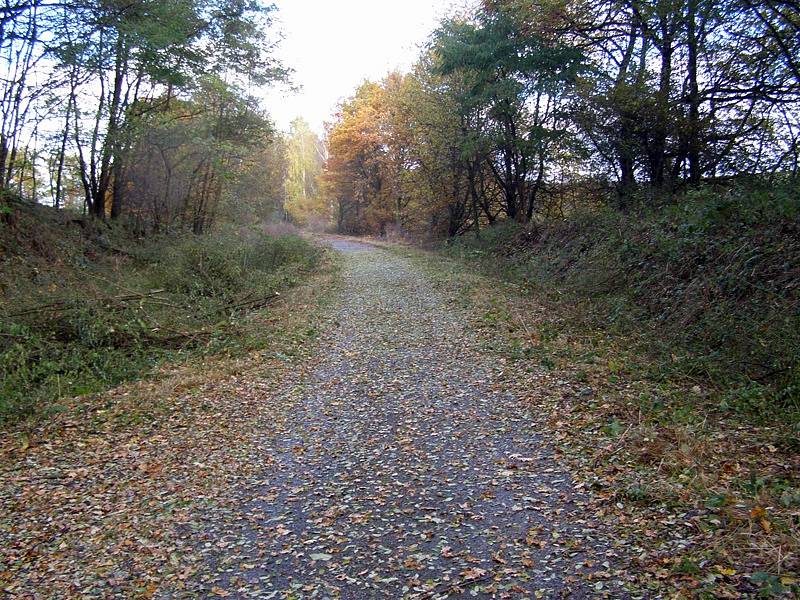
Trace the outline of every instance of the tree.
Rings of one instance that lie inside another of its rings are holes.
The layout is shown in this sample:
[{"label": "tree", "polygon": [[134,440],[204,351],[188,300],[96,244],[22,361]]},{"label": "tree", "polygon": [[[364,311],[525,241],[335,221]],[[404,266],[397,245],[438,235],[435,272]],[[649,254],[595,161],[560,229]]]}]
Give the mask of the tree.
[{"label": "tree", "polygon": [[364,82],[356,91],[355,95],[341,104],[335,120],[328,128],[328,152],[323,179],[326,195],[335,207],[337,229],[343,233],[360,234],[368,231],[381,232],[392,216],[378,202],[384,184],[383,173],[380,164],[385,150],[379,124],[381,85],[371,82]]},{"label": "tree", "polygon": [[[129,151],[130,164],[119,181],[129,198],[130,213],[137,219],[139,229],[150,227],[156,232],[179,225],[200,234],[211,228],[222,205],[230,212],[242,214],[250,209],[238,204],[250,204],[249,196],[234,185],[244,173],[252,178],[252,169],[266,167],[258,164],[259,152],[271,145],[275,134],[271,121],[258,107],[255,99],[244,96],[241,91],[214,77],[204,78],[191,99],[185,100],[158,98],[136,108],[141,117],[135,122],[129,122],[135,144]],[[282,156],[274,154],[275,161],[283,161]],[[276,203],[283,198],[271,198]]]},{"label": "tree", "polygon": [[527,222],[533,215],[538,194],[543,187],[554,147],[565,139],[568,130],[562,125],[566,98],[577,78],[581,65],[581,54],[576,48],[545,39],[534,30],[524,29],[512,11],[498,8],[489,12],[479,12],[474,21],[461,19],[446,22],[435,35],[434,51],[438,61],[434,68],[443,76],[458,75],[466,79],[467,85],[461,88],[467,95],[460,100],[461,106],[484,117],[484,129],[477,140],[464,136],[465,144],[479,148],[484,145],[488,147],[487,163],[503,193],[503,209],[510,219]]},{"label": "tree", "polygon": [[[64,128],[53,137],[51,168],[53,202],[57,207],[62,203],[65,160],[68,155],[77,155],[86,207],[97,218],[119,217],[124,211],[126,170],[131,166],[130,158],[149,113],[168,113],[175,99],[185,100],[197,92],[209,71],[234,90],[286,78],[286,70],[270,56],[274,45],[267,36],[274,7],[260,4],[257,0],[208,0],[200,3],[187,0],[91,0],[79,3],[63,2],[45,3],[35,0],[4,8],[2,15],[3,91],[0,134],[0,185],[8,186],[20,164],[16,156],[27,146],[23,138],[34,138],[38,123],[61,119]],[[33,178],[36,174],[36,165],[23,164]],[[30,85],[31,78],[45,83]]]},{"label": "tree", "polygon": [[319,191],[320,177],[325,158],[325,147],[304,119],[299,118],[292,121],[286,144],[288,166],[286,180],[286,211],[293,221],[303,224],[315,219],[325,219],[326,208]]}]

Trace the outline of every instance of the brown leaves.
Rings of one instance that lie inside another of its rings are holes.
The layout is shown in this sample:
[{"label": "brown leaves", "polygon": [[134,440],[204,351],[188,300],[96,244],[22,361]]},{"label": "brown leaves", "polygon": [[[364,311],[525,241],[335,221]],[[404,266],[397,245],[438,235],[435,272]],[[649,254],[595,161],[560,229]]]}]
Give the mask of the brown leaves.
[{"label": "brown leaves", "polygon": [[759,506],[755,506],[750,512],[750,518],[755,521],[756,521],[763,531],[769,534],[772,530],[772,524],[768,517],[768,513],[766,509]]},{"label": "brown leaves", "polygon": [[544,540],[540,538],[540,530],[537,528],[531,528],[528,532],[525,539],[525,543],[529,546],[542,548],[547,544]]},{"label": "brown leaves", "polygon": [[[207,505],[225,495],[238,481],[254,472],[253,458],[265,435],[278,429],[291,402],[279,400],[277,383],[303,374],[295,362],[269,359],[259,354],[240,360],[211,361],[161,371],[157,380],[132,384],[93,398],[82,398],[75,406],[25,433],[22,449],[12,436],[0,437],[0,564],[9,565],[0,578],[0,588],[11,595],[34,593],[43,598],[76,597],[81,589],[96,597],[152,597],[163,584],[184,585],[193,576],[193,557],[176,546],[176,529],[194,525],[192,507]],[[283,327],[304,329],[319,315],[308,306],[293,317],[282,316]],[[308,292],[296,288],[288,305]]]},{"label": "brown leaves", "polygon": [[487,574],[486,570],[475,567],[471,567],[462,571],[460,574],[465,580],[469,581],[479,579]]}]

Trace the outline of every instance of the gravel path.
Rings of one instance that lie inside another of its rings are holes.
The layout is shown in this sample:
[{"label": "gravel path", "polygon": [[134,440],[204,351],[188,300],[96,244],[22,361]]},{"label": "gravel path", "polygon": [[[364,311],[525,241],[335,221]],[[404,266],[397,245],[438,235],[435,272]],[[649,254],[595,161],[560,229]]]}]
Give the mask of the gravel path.
[{"label": "gravel path", "polygon": [[433,598],[456,597],[528,598],[626,596],[619,586],[617,550],[597,529],[570,477],[553,459],[543,432],[535,430],[527,408],[500,387],[489,357],[481,357],[476,339],[465,328],[463,315],[444,301],[408,261],[389,252],[351,241],[331,241],[344,258],[344,291],[334,314],[336,326],[323,342],[318,367],[286,393],[297,408],[277,436],[264,447],[262,477],[230,493],[235,501],[204,516],[184,532],[184,543],[194,546],[203,567],[179,588],[163,593],[164,597],[319,598]]}]

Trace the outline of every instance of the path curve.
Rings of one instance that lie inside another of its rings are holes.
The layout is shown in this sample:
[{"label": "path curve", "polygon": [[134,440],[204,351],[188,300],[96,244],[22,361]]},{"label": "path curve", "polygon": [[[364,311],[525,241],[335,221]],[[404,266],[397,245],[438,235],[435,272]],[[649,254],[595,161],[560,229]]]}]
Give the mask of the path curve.
[{"label": "path curve", "polygon": [[361,243],[337,239],[328,242],[343,255],[343,291],[333,316],[336,325],[320,346],[321,357],[314,371],[288,392],[297,406],[272,445],[264,447],[261,478],[231,492],[236,501],[202,518],[199,530],[185,532],[202,558],[203,568],[169,596],[260,598],[428,598],[467,597],[496,598],[625,597],[608,573],[615,564],[618,551],[596,529],[568,475],[554,460],[542,432],[536,430],[525,406],[501,388],[488,356],[482,355],[459,310],[449,305],[411,262],[391,252]]}]

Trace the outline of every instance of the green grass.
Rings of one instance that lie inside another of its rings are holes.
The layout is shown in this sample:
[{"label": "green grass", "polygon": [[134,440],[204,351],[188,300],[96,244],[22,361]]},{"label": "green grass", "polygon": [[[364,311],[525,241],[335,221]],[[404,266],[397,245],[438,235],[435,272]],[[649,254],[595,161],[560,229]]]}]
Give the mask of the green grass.
[{"label": "green grass", "polygon": [[483,231],[480,239],[468,235],[448,245],[444,252],[516,284],[522,289],[568,309],[574,325],[582,323],[635,339],[640,353],[647,358],[639,365],[653,380],[700,382],[713,386],[718,408],[765,422],[786,421],[800,422],[800,193],[794,184],[706,188],[689,193],[670,204],[623,213],[610,208],[575,213],[558,222],[541,222],[525,228],[507,222]]},{"label": "green grass", "polygon": [[59,398],[93,393],[143,375],[166,360],[183,360],[194,356],[224,353],[234,355],[267,346],[270,330],[250,319],[253,311],[277,299],[280,293],[303,280],[318,264],[322,251],[296,235],[269,236],[251,230],[222,232],[211,236],[184,235],[137,241],[121,230],[86,231],[44,211],[24,209],[16,223],[0,225],[0,271],[3,275],[0,302],[0,424],[60,410]]}]

